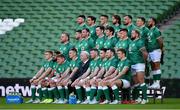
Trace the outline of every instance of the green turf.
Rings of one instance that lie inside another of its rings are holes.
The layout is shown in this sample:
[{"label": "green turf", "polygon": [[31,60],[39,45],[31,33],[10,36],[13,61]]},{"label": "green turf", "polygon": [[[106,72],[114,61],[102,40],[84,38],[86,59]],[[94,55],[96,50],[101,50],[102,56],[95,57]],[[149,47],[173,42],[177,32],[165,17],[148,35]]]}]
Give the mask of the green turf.
[{"label": "green turf", "polygon": [[[32,110],[55,110],[59,109],[62,110],[70,109],[75,110],[83,109],[88,110],[105,110],[103,109],[112,110],[117,110],[121,109],[125,110],[132,109],[136,110],[143,109],[141,110],[155,109],[153,110],[164,109],[180,109],[180,99],[176,98],[167,98],[165,99],[163,104],[160,104],[160,100],[157,100],[155,105],[154,103],[153,105],[152,99],[148,104],[142,105],[125,104],[109,105],[81,105],[75,104],[77,105],[61,104],[6,104],[4,98],[0,98],[1,101],[0,106],[0,110],[2,109],[11,110],[25,110],[23,109]],[[26,98],[25,100],[27,100]]]}]

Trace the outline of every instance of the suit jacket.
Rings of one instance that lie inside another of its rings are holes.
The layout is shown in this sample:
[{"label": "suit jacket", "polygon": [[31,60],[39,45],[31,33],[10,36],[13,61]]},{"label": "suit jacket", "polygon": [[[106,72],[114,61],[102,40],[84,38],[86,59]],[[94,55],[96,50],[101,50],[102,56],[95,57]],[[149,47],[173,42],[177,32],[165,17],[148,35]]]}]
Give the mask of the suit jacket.
[{"label": "suit jacket", "polygon": [[90,60],[89,60],[84,64],[81,60],[79,68],[72,78],[70,79],[73,81],[84,74],[87,70],[89,68]]}]

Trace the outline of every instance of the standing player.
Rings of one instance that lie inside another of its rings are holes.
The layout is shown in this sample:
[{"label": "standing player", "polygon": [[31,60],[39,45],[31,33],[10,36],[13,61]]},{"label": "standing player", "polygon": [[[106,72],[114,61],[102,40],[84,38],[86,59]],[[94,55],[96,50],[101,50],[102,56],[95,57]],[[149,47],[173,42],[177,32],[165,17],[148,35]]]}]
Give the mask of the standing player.
[{"label": "standing player", "polygon": [[110,26],[111,27],[107,27],[106,30],[106,34],[107,38],[104,44],[104,48],[110,49],[114,49],[115,46],[117,42],[117,40],[114,35],[114,28]]},{"label": "standing player", "polygon": [[108,23],[108,16],[106,15],[101,15],[100,18],[100,25],[105,27],[105,28],[109,26]]},{"label": "standing player", "polygon": [[115,32],[115,37],[117,37],[117,33],[121,28],[121,19],[119,15],[113,15],[112,18],[112,25],[113,23],[112,27],[114,28]]},{"label": "standing player", "polygon": [[[52,69],[52,64],[53,64],[52,60],[53,52],[51,51],[46,51],[45,50],[44,55],[45,60],[41,68],[31,80],[30,78],[31,89],[32,95],[32,99],[31,99],[26,103],[40,103],[41,99],[42,101],[43,96],[43,92],[40,83],[41,85],[41,81],[35,81],[40,77],[42,77],[40,76],[47,72],[48,74]],[[36,100],[36,95],[35,95],[36,93],[36,89],[37,91],[39,94],[38,100],[37,98]]]},{"label": "standing player", "polygon": [[59,50],[61,53],[62,54],[67,57],[66,58],[68,61],[69,59],[68,54],[70,49],[73,47],[70,43],[70,37],[68,33],[65,32],[61,34],[60,41],[61,43],[59,47]]},{"label": "standing player", "polygon": [[90,31],[90,37],[95,41],[97,39],[96,32],[96,23],[95,25],[96,21],[96,17],[93,16],[89,16],[88,15],[87,20],[88,27],[87,27]]},{"label": "standing player", "polygon": [[[145,47],[144,43],[141,38],[140,40],[140,35],[139,31],[135,30],[133,30],[132,33],[132,41],[129,46],[129,55],[128,55],[131,62],[131,70],[133,75],[134,87],[132,94],[133,94],[133,99],[137,101],[139,103],[144,104],[148,102],[147,97],[147,87],[144,80],[145,70],[145,63],[147,59],[148,55],[148,54]],[[139,95],[139,87],[142,91],[142,102],[140,98],[139,97],[138,99]]]},{"label": "standing player", "polygon": [[75,46],[75,47],[77,51],[77,55],[80,56],[80,52],[81,52],[83,37],[82,39],[82,31],[81,30],[77,30],[75,36],[75,37],[77,41],[76,45]]},{"label": "standing player", "polygon": [[147,43],[147,35],[149,31],[149,30],[145,25],[145,18],[143,17],[138,17],[136,21],[136,25],[138,30],[140,31],[141,38],[145,43],[145,47]]},{"label": "standing player", "polygon": [[85,15],[79,15],[77,18],[76,23],[77,21],[77,25],[75,31],[85,29],[83,28],[87,28],[85,21],[86,18]]},{"label": "standing player", "polygon": [[[116,43],[115,48],[116,53],[118,49],[123,49],[127,52],[126,53],[128,53],[129,45],[131,41],[129,37],[128,39],[127,33],[128,35],[128,30],[126,29],[121,29],[117,34],[119,38],[119,41]],[[125,54],[127,55],[129,54]]]},{"label": "standing player", "polygon": [[161,35],[161,33],[157,27],[155,26],[156,24],[156,19],[152,17],[151,17],[148,22],[148,25],[150,29],[148,35],[148,39],[147,48],[151,62],[150,61],[152,70],[153,78],[154,83],[149,87],[152,88],[160,88],[160,82],[161,76],[160,63],[162,58],[163,48],[163,39]]},{"label": "standing player", "polygon": [[94,49],[94,40],[90,37],[90,33],[89,29],[86,28],[82,30],[82,34],[83,40],[81,44],[81,51],[88,51],[89,52],[93,47]]},{"label": "standing player", "polygon": [[96,29],[96,34],[98,37],[96,40],[95,44],[95,48],[99,50],[101,50],[104,46],[105,39],[104,32],[104,27],[102,26],[97,26]]},{"label": "standing player", "polygon": [[136,26],[132,23],[132,16],[130,15],[125,15],[124,18],[123,24],[124,24],[123,28],[126,28],[128,31],[128,37],[131,38],[131,33],[133,29],[135,29]]}]

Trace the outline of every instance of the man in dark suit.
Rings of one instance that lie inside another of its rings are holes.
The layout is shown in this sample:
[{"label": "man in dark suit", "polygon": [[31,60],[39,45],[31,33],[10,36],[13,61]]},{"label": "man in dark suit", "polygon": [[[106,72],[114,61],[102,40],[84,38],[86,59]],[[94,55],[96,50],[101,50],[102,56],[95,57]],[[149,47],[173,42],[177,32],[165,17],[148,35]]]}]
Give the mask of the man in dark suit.
[{"label": "man in dark suit", "polygon": [[78,99],[77,103],[81,103],[83,101],[82,90],[82,89],[79,84],[81,83],[82,77],[85,72],[86,74],[86,72],[89,67],[90,62],[89,57],[89,53],[86,51],[82,51],[80,55],[80,58],[81,60],[79,68],[77,72],[71,79],[72,81],[75,80],[71,85],[73,87],[75,87],[78,98]]}]

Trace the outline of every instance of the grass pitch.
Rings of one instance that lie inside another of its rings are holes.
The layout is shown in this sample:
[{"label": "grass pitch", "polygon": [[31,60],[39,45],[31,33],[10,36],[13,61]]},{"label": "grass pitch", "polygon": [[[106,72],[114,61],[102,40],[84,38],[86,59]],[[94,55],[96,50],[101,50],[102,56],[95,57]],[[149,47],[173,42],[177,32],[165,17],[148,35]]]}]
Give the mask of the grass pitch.
[{"label": "grass pitch", "polygon": [[[160,103],[160,100],[156,100],[156,104],[153,104],[153,100],[152,102],[151,98],[149,103],[144,105],[136,104],[125,104],[109,105],[111,104],[103,105],[96,104],[94,105],[84,105],[78,104],[74,105],[66,104],[24,104],[26,103],[20,104],[6,104],[5,99],[6,98],[0,98],[0,110],[121,110],[140,110],[138,109],[145,110],[161,110],[159,109],[167,110],[171,110],[173,109],[180,110],[180,99],[178,98],[165,98],[163,104]],[[29,99],[25,98],[24,101],[26,101]]]}]

